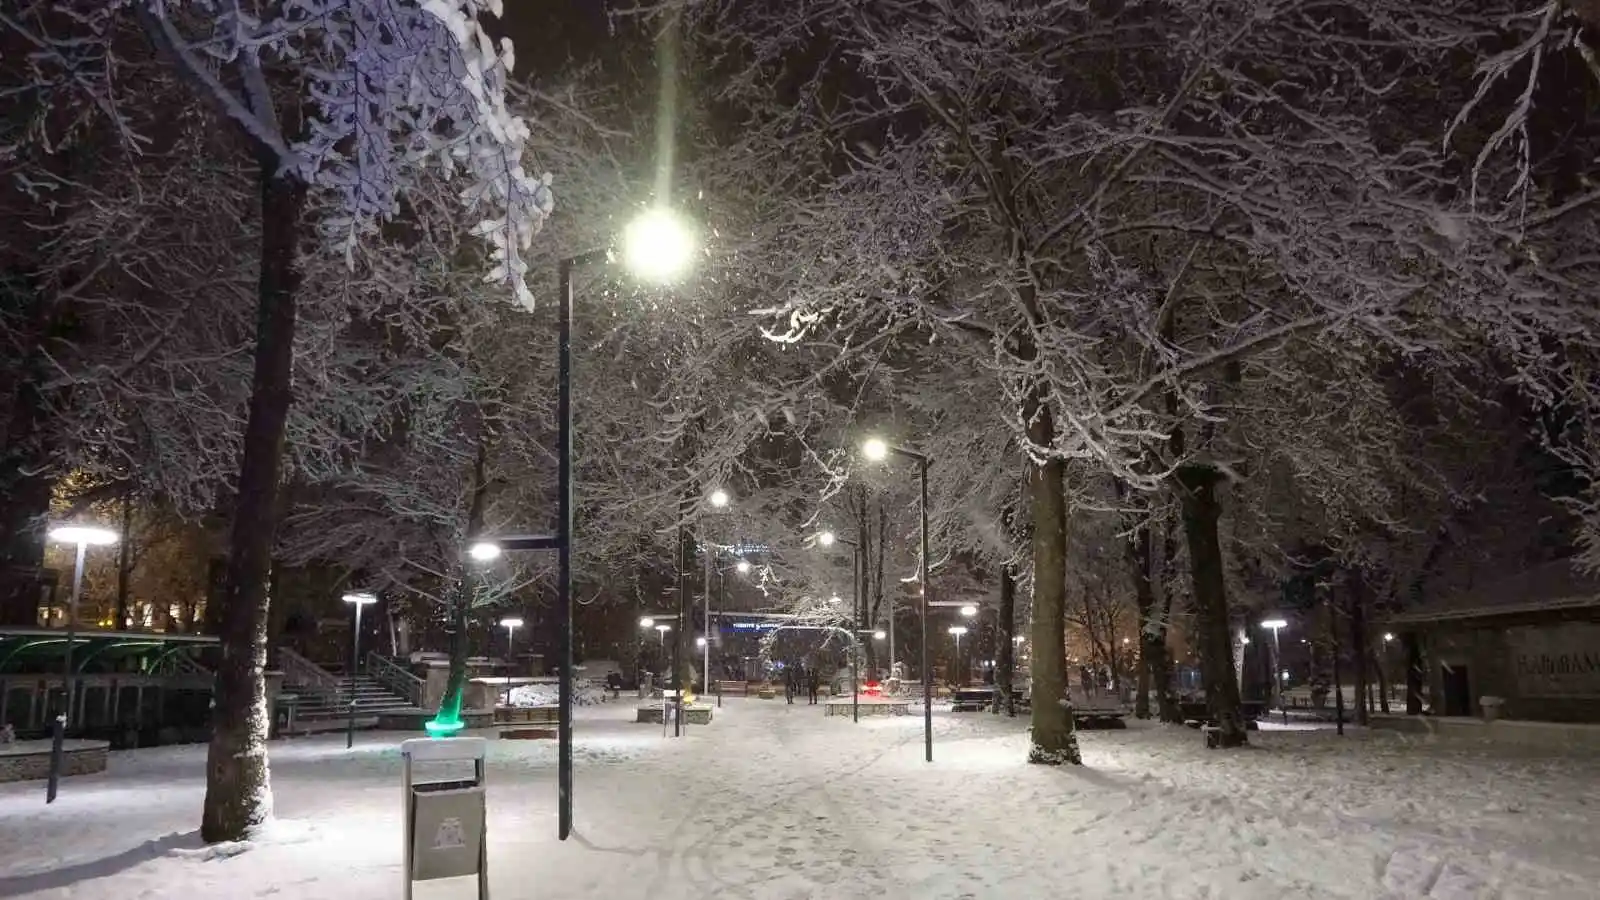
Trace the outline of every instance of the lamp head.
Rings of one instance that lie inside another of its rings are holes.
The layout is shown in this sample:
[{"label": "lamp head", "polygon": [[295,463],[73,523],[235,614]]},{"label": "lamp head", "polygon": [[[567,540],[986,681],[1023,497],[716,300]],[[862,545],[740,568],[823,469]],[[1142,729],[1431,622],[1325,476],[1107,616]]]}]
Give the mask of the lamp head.
[{"label": "lamp head", "polygon": [[49,533],[50,539],[63,543],[87,545],[108,545],[117,543],[119,537],[116,532],[108,529],[90,526],[63,525],[52,528]]},{"label": "lamp head", "polygon": [[368,592],[354,592],[350,593],[345,593],[342,598],[344,602],[354,605],[361,606],[375,603],[378,599],[375,594]]},{"label": "lamp head", "polygon": [[1279,618],[1264,619],[1261,623],[1261,627],[1276,631],[1286,627],[1288,623],[1285,619]]},{"label": "lamp head", "polygon": [[481,562],[489,562],[498,558],[502,552],[501,547],[496,543],[489,541],[479,541],[471,545],[469,549],[469,555],[473,560]]},{"label": "lamp head", "polygon": [[887,635],[886,631],[880,629],[873,632],[873,638],[876,640],[882,640],[886,639]]},{"label": "lamp head", "polygon": [[735,568],[738,573],[743,574],[749,573],[751,569],[751,565],[748,560],[740,559],[736,564]]},{"label": "lamp head", "polygon": [[834,533],[830,531],[822,531],[817,537],[817,543],[823,547],[830,547],[836,542],[836,537]]},{"label": "lamp head", "polygon": [[627,225],[623,237],[623,261],[628,270],[640,278],[661,284],[673,282],[682,276],[689,268],[694,251],[695,239],[691,228],[685,220],[665,207],[654,207],[642,213]]},{"label": "lamp head", "polygon": [[967,633],[968,629],[964,626],[956,625],[954,626],[949,626],[948,633],[959,637]]},{"label": "lamp head", "polygon": [[510,629],[514,629],[523,626],[524,620],[518,617],[507,617],[500,620],[499,624],[503,627]]},{"label": "lamp head", "polygon": [[647,629],[655,627],[655,620],[650,617],[642,617],[639,621],[640,627]]},{"label": "lamp head", "polygon": [[717,508],[723,508],[729,505],[730,501],[730,496],[726,491],[719,488],[711,492],[708,498],[711,506]]},{"label": "lamp head", "polygon": [[978,612],[978,608],[974,605],[969,604],[961,607],[960,610],[961,615],[965,617],[975,617]]},{"label": "lamp head", "polygon": [[869,438],[862,444],[862,453],[869,461],[880,462],[887,458],[890,452],[887,443],[879,438]]}]

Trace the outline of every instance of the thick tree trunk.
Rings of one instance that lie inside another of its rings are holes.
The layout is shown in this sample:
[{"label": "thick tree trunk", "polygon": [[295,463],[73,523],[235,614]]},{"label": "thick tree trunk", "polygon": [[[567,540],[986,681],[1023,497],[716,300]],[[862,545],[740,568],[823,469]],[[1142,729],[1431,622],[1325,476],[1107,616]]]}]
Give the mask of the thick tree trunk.
[{"label": "thick tree trunk", "polygon": [[[441,699],[440,720],[457,721],[462,711],[467,680],[467,660],[470,654],[469,645],[468,619],[477,594],[477,575],[462,564],[455,582],[456,589],[446,616],[446,629],[449,664],[446,686]],[[480,431],[471,473],[465,538],[471,540],[482,532],[488,494],[487,467],[488,440]]]},{"label": "thick tree trunk", "polygon": [[1369,680],[1369,651],[1366,619],[1367,593],[1362,573],[1354,572],[1350,600],[1350,622],[1351,652],[1355,669],[1355,723],[1364,726],[1369,724],[1370,701]]},{"label": "thick tree trunk", "polygon": [[201,832],[207,842],[238,840],[273,814],[265,739],[269,722],[263,675],[266,659],[266,631],[270,599],[268,586],[285,427],[292,394],[293,347],[299,274],[296,247],[305,194],[304,185],[289,177],[278,177],[278,160],[265,156],[259,161],[262,231],[253,378],[231,529],[226,593],[220,614],[221,658],[217,673]]},{"label": "thick tree trunk", "polygon": [[[1029,465],[1028,495],[1032,513],[1032,535],[1034,591],[1031,632],[1031,738],[1029,762],[1049,765],[1082,764],[1072,714],[1066,705],[1065,622],[1066,510],[1064,487],[1064,467],[1061,461],[1053,458],[1042,465]],[[1053,422],[1049,408],[1036,398],[1029,403],[1030,438],[1036,446],[1050,447],[1054,439]]]},{"label": "thick tree trunk", "polygon": [[1406,715],[1421,715],[1423,711],[1423,696],[1425,677],[1420,640],[1416,632],[1404,632],[1401,636],[1405,659]]},{"label": "thick tree trunk", "polygon": [[1223,565],[1218,533],[1221,508],[1214,489],[1222,477],[1213,467],[1186,463],[1176,474],[1191,565],[1191,575],[1200,631],[1196,636],[1200,651],[1202,679],[1210,714],[1220,730],[1221,747],[1241,746],[1247,743],[1247,734],[1240,710],[1239,688],[1235,675]]},{"label": "thick tree trunk", "polygon": [[23,280],[7,277],[0,281],[0,304],[14,312],[15,326],[28,330],[14,336],[15,343],[29,349],[19,365],[0,370],[17,378],[9,404],[11,416],[2,431],[6,442],[0,449],[0,545],[0,625],[36,627],[43,586],[42,569],[45,550],[45,522],[55,481],[42,427],[48,410],[47,397],[38,389],[48,376],[48,345],[57,326],[51,304]]},{"label": "thick tree trunk", "polygon": [[1155,621],[1155,596],[1152,581],[1153,547],[1148,522],[1141,520],[1129,536],[1126,546],[1126,556],[1133,582],[1139,626],[1139,660],[1136,687],[1135,712],[1136,718],[1147,719],[1152,717],[1149,695],[1151,686],[1153,656],[1164,651],[1164,640],[1158,640],[1158,635],[1164,633],[1164,627]]},{"label": "thick tree trunk", "polygon": [[1014,571],[1010,564],[1004,564],[1001,571],[999,606],[997,611],[995,684],[996,690],[993,712],[998,713],[1002,711],[1013,718],[1016,714],[1016,707],[1014,686],[1015,672],[1015,607],[1016,581]]}]

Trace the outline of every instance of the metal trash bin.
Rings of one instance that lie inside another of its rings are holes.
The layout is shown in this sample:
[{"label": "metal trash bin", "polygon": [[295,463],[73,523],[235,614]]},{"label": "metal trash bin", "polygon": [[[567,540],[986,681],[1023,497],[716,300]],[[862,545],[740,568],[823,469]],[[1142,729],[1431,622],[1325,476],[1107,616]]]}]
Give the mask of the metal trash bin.
[{"label": "metal trash bin", "polygon": [[[402,742],[401,751],[405,761],[403,791],[405,830],[403,852],[404,898],[411,900],[414,882],[476,875],[479,900],[487,900],[485,755],[487,744],[482,737],[412,739]],[[418,783],[414,779],[414,763],[473,762],[471,777]]]}]

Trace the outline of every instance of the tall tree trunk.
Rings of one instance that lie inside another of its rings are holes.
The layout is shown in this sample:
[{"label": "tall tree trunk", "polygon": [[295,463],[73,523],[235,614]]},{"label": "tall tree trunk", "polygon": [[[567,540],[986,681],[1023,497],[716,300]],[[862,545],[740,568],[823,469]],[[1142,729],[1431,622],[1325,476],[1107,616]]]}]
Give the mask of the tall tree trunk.
[{"label": "tall tree trunk", "polygon": [[226,595],[220,615],[221,659],[217,672],[201,832],[207,842],[241,839],[272,815],[272,799],[265,742],[269,723],[263,674],[266,660],[266,631],[270,598],[268,589],[285,427],[292,394],[293,345],[296,320],[296,294],[300,278],[296,248],[306,189],[296,178],[278,175],[279,161],[264,152],[258,160],[262,229],[253,376],[230,538]]},{"label": "tall tree trunk", "polygon": [[[1030,464],[1027,482],[1029,502],[1032,510],[1033,596],[1031,634],[1031,738],[1029,762],[1049,765],[1082,764],[1072,715],[1066,704],[1065,639],[1065,611],[1066,517],[1064,464],[1054,457],[1041,464]],[[1053,444],[1054,432],[1052,414],[1035,389],[1025,410],[1030,439],[1036,446],[1047,448]]]},{"label": "tall tree trunk", "polygon": [[1198,617],[1202,680],[1210,715],[1221,731],[1220,741],[1223,748],[1247,744],[1247,734],[1240,710],[1239,689],[1235,674],[1222,556],[1218,534],[1221,506],[1216,497],[1216,486],[1223,477],[1211,466],[1190,463],[1180,466],[1176,474],[1191,565],[1191,576]]},{"label": "tall tree trunk", "polygon": [[[446,686],[441,699],[439,719],[443,721],[458,721],[464,705],[467,679],[467,660],[470,654],[468,617],[477,595],[478,576],[462,563],[458,563],[454,594],[447,612],[445,623],[449,664]],[[465,538],[470,540],[482,532],[488,494],[487,465],[488,438],[480,429],[471,472]]]},{"label": "tall tree trunk", "polygon": [[1173,523],[1168,519],[1163,525],[1163,532],[1160,577],[1151,579],[1161,588],[1160,609],[1156,619],[1157,630],[1151,648],[1151,677],[1157,693],[1160,721],[1170,724],[1183,724],[1184,718],[1173,678],[1174,662],[1167,641],[1172,605],[1172,572],[1177,556],[1177,543]]},{"label": "tall tree trunk", "polygon": [[1016,714],[1014,683],[1015,673],[1015,606],[1016,584],[1015,572],[1011,564],[1007,563],[1001,567],[999,606],[997,611],[995,684],[996,688],[994,712],[1004,711],[1013,718]]},{"label": "tall tree trunk", "polygon": [[6,444],[0,448],[0,544],[0,625],[37,627],[43,581],[42,570],[45,551],[45,524],[55,480],[43,428],[48,409],[48,399],[39,388],[48,377],[48,346],[60,327],[51,302],[22,278],[0,277],[0,304],[13,311],[17,327],[27,330],[14,336],[16,343],[28,349],[19,365],[1,370],[17,378],[9,405],[11,416],[2,431]]},{"label": "tall tree trunk", "polygon": [[129,595],[132,565],[132,488],[124,492],[122,499],[121,533],[118,548],[117,591],[115,609],[115,628],[120,631],[128,628]]},{"label": "tall tree trunk", "polygon": [[1139,660],[1135,704],[1136,718],[1147,719],[1152,717],[1149,695],[1150,691],[1154,656],[1164,652],[1165,640],[1158,637],[1164,630],[1155,620],[1155,595],[1151,577],[1153,565],[1153,543],[1148,521],[1142,518],[1129,536],[1125,548],[1134,588],[1139,629]]},{"label": "tall tree trunk", "polygon": [[1367,633],[1366,613],[1368,594],[1363,573],[1357,569],[1353,574],[1350,598],[1350,622],[1351,652],[1355,669],[1355,723],[1364,726],[1369,724],[1370,700],[1369,681],[1369,637]]},{"label": "tall tree trunk", "polygon": [[1425,675],[1420,640],[1416,632],[1408,631],[1401,634],[1405,660],[1406,708],[1406,715],[1421,715],[1423,711],[1423,696],[1425,681]]}]

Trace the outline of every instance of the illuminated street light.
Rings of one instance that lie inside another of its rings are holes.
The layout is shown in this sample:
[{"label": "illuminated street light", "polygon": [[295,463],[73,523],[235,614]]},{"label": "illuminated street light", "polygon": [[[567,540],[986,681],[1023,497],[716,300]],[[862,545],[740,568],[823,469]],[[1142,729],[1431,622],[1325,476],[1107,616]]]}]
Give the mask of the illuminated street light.
[{"label": "illuminated street light", "polygon": [[355,690],[356,684],[355,679],[359,672],[361,627],[362,611],[365,606],[375,603],[378,598],[370,592],[353,592],[342,595],[343,601],[354,606],[354,623],[351,652],[347,725],[347,750],[353,748],[353,736],[357,708]]},{"label": "illuminated street light", "polygon": [[704,647],[707,645],[707,641],[706,637],[702,636],[696,636],[696,645],[700,647]]},{"label": "illuminated street light", "polygon": [[741,574],[748,574],[751,569],[751,565],[748,560],[740,559],[735,566],[736,571]]},{"label": "illuminated street light", "polygon": [[52,734],[52,749],[47,789],[47,803],[53,802],[60,773],[65,729],[75,712],[76,682],[72,660],[87,547],[116,544],[119,537],[117,532],[99,527],[76,525],[65,525],[51,528],[49,538],[57,542],[75,545],[76,551],[73,582],[68,611],[64,669],[65,703],[63,713],[56,718]]},{"label": "illuminated street light", "polygon": [[730,499],[729,495],[725,490],[717,489],[711,492],[708,499],[712,507],[723,508],[729,505]]},{"label": "illuminated street light", "polygon": [[641,628],[648,629],[654,628],[656,624],[654,619],[650,617],[642,617],[639,621],[639,625]]},{"label": "illuminated street light", "polygon": [[836,542],[836,537],[834,533],[830,531],[823,531],[817,537],[817,543],[823,547],[830,547]]},{"label": "illuminated street light", "polygon": [[665,207],[654,207],[642,213],[627,225],[623,235],[622,255],[624,264],[629,271],[640,278],[662,284],[673,282],[682,276],[688,269],[694,253],[696,239],[692,229],[684,219]]},{"label": "illuminated street light", "polygon": [[[1261,627],[1271,630],[1273,637],[1273,643],[1271,665],[1272,669],[1276,670],[1280,664],[1281,656],[1280,631],[1288,625],[1287,621],[1280,617],[1261,620]],[[1281,707],[1282,701],[1282,683],[1278,682],[1274,685]]]},{"label": "illuminated street light", "polygon": [[502,549],[496,542],[475,542],[469,549],[469,555],[473,560],[481,562],[492,562],[501,556]]},{"label": "illuminated street light", "polygon": [[974,605],[970,605],[961,606],[960,611],[961,615],[965,617],[975,617],[978,612],[978,608]]},{"label": "illuminated street light", "polygon": [[881,629],[874,631],[873,636],[874,640],[884,640],[887,636],[887,632]]},{"label": "illuminated street light", "polygon": [[1392,633],[1387,632],[1383,635],[1383,639],[1385,643],[1392,641],[1396,636]]},{"label": "illuminated street light", "polygon": [[884,461],[888,456],[890,451],[886,442],[878,438],[870,438],[862,444],[862,454],[869,460],[876,462]]}]

